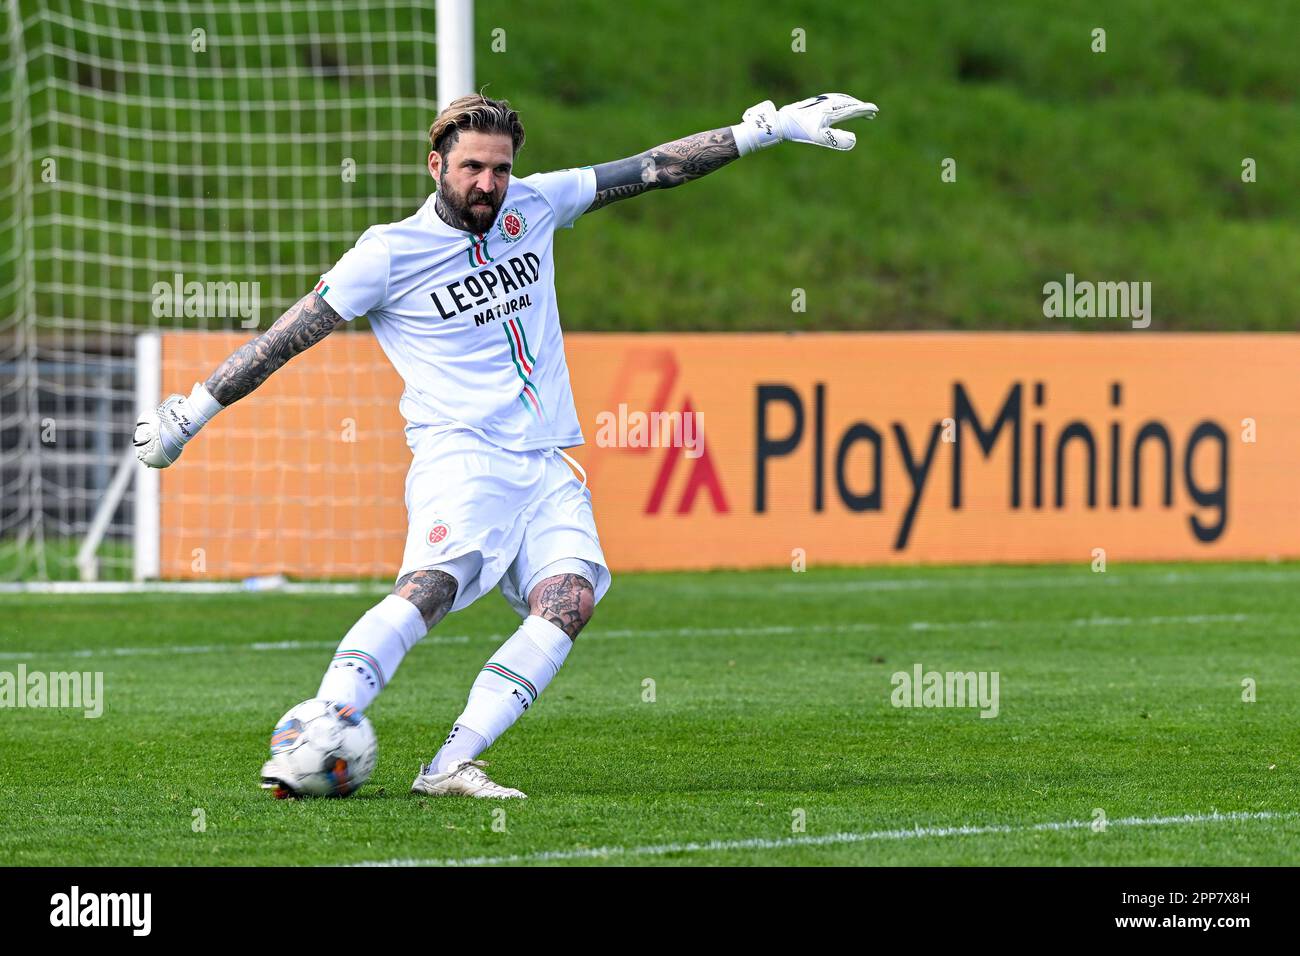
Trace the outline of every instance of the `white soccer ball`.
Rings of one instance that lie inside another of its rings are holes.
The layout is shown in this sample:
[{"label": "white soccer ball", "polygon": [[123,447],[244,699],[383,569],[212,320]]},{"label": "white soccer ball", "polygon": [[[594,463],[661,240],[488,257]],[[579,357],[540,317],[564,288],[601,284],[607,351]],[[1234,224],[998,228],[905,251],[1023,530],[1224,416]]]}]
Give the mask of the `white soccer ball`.
[{"label": "white soccer ball", "polygon": [[271,756],[284,763],[295,778],[289,795],[344,797],[356,791],[369,779],[377,760],[377,740],[372,726],[366,717],[353,706],[320,699],[310,699],[297,705],[285,714],[277,724],[270,742]]}]

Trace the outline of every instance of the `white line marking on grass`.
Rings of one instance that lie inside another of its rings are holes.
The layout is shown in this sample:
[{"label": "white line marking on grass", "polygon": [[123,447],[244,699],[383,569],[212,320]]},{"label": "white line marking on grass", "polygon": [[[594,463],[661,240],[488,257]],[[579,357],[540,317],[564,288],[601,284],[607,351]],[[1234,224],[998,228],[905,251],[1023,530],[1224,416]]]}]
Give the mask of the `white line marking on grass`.
[{"label": "white line marking on grass", "polygon": [[35,582],[0,582],[0,595],[119,595],[124,594],[215,595],[267,593],[282,594],[370,595],[390,592],[393,584],[381,581],[323,582],[290,582],[280,585],[256,587],[240,582],[183,582],[179,581],[119,582],[39,581]]},{"label": "white line marking on grass", "polygon": [[1044,620],[1008,621],[981,620],[970,622],[912,622],[908,627],[913,630],[935,630],[965,628],[1005,628],[1030,626],[1041,627],[1056,624],[1073,627],[1115,627],[1152,625],[1234,623],[1247,621],[1252,616],[1244,614],[1224,614],[1220,615],[1193,615],[1136,617],[1100,617],[1080,618],[1057,621]]},{"label": "white line marking on grass", "polygon": [[[323,641],[287,641],[193,645],[147,646],[67,650],[50,649],[41,652],[23,651],[0,652],[0,660],[28,660],[40,657],[73,657],[77,658],[96,657],[176,655],[242,652],[247,651],[255,652],[334,648],[339,644],[339,640]],[[440,644],[464,644],[470,642],[470,637],[465,635],[432,635],[424,638],[422,642]]]},{"label": "white line marking on grass", "polygon": [[[1072,820],[1020,825],[971,825],[952,827],[920,827],[788,837],[778,839],[764,838],[678,843],[628,847],[608,846],[494,856],[430,859],[404,858],[350,864],[358,867],[472,866],[576,860],[618,859],[735,850],[765,850],[889,841],[1090,829],[1093,821]],[[1132,817],[1107,821],[1108,828],[1169,826],[1269,820],[1295,818],[1299,813],[1262,811],[1198,814],[1141,818]]]},{"label": "white line marking on grass", "polygon": [[[619,629],[584,631],[581,639],[677,636],[686,637],[761,636],[811,633],[872,632],[895,630],[958,630],[1064,626],[1073,627],[1115,627],[1152,625],[1238,623],[1250,620],[1254,616],[1246,614],[1135,617],[1099,617],[1056,620],[1031,620],[919,621],[884,624],[870,622],[836,625],[816,625],[706,628],[690,627],[659,629]],[[505,639],[505,635],[488,635],[491,640]]]},{"label": "white line marking on grass", "polygon": [[[1066,627],[1113,627],[1241,623],[1262,615],[1226,614],[1140,617],[1101,617],[1060,620],[1032,620],[920,621],[880,624],[870,622],[836,625],[808,625],[698,628],[628,629],[597,630],[583,634],[582,640],[673,637],[749,637],[836,633],[887,632],[893,630],[921,631]],[[97,657],[174,655],[312,649],[336,647],[339,641],[286,641],[271,642],[123,647],[94,649],[27,651],[0,651],[0,660],[29,660],[39,657]],[[444,644],[466,644],[473,640],[502,643],[509,635],[488,633],[477,635],[429,635],[422,639],[423,643]]]},{"label": "white line marking on grass", "polygon": [[955,589],[979,588],[991,590],[1061,586],[1070,587],[1116,587],[1126,585],[1209,583],[1296,583],[1300,573],[1282,570],[1256,571],[1143,573],[1138,568],[1134,574],[1126,574],[1114,570],[1106,575],[1087,573],[1054,576],[1021,574],[1012,576],[969,574],[962,577],[906,578],[826,581],[806,580],[795,582],[709,582],[702,580],[693,583],[702,586],[708,585],[716,594],[743,593],[755,590],[767,592],[797,593]]}]

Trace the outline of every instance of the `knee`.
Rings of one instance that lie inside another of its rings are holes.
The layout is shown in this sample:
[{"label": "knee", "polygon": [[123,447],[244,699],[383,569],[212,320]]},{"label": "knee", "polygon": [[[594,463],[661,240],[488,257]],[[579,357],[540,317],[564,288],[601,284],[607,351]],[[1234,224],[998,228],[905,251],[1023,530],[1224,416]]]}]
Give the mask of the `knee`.
[{"label": "knee", "polygon": [[450,609],[456,597],[458,586],[455,578],[443,571],[437,570],[417,570],[401,577],[394,587],[392,593],[409,601],[419,610],[427,628],[431,628],[443,618]]},{"label": "knee", "polygon": [[595,600],[593,585],[583,575],[567,573],[545,579],[536,585],[529,597],[530,614],[539,616],[561,628],[573,640],[594,614]]}]

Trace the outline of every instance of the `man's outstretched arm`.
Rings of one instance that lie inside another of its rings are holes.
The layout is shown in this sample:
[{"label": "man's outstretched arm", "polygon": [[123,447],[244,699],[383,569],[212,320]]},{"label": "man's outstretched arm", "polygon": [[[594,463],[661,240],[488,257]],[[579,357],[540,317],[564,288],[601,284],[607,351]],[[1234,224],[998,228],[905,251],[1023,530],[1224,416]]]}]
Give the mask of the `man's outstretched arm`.
[{"label": "man's outstretched arm", "polygon": [[291,358],[320,341],[345,321],[320,295],[313,292],[305,296],[287,311],[264,333],[242,346],[219,366],[206,381],[205,388],[223,408],[249,394]]},{"label": "man's outstretched arm", "polygon": [[728,126],[710,131],[699,133],[666,143],[637,155],[595,166],[596,184],[595,198],[586,211],[593,211],[611,203],[638,195],[650,189],[670,188],[703,176],[740,157],[732,131]]},{"label": "man's outstretched arm", "polygon": [[323,339],[345,320],[320,296],[313,291],[302,298],[279,318],[268,330],[242,346],[219,366],[204,384],[196,384],[189,397],[173,394],[155,411],[137,422],[134,439],[137,455],[144,464],[157,468],[167,467],[178,458],[184,446],[219,411],[249,394],[291,358]]},{"label": "man's outstretched arm", "polygon": [[594,166],[596,185],[595,197],[587,211],[655,189],[670,188],[706,175],[740,157],[786,140],[810,143],[842,151],[851,150],[857,140],[854,133],[833,128],[834,123],[859,117],[874,118],[878,107],[844,94],[823,94],[777,109],[771,101],[760,103],[746,111],[740,124],[699,133],[666,143],[631,157]]}]

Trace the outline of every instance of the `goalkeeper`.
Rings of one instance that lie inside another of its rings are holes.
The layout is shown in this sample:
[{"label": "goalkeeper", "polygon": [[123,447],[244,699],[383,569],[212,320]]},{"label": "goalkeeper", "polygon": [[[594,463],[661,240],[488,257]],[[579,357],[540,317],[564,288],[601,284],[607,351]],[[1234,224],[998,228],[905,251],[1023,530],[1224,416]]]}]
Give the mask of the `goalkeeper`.
[{"label": "goalkeeper", "polygon": [[[428,168],[437,188],[414,216],[368,229],[316,286],[263,333],[237,350],[187,397],[175,394],[137,424],[134,439],[141,462],[156,469],[173,465],[187,443],[224,408],[248,395],[286,362],[352,319],[367,314],[380,345],[406,384],[400,405],[412,456],[404,493],[409,525],[403,560],[392,593],[364,614],[341,640],[316,695],[364,710],[393,678],[404,655],[440,620],[497,586],[523,619],[517,631],[492,655],[472,684],[465,707],[431,761],[422,766],[411,790],[423,794],[517,799],[525,794],[489,780],[478,757],[529,708],[557,673],[611,583],[585,484],[562,449],[583,443],[569,382],[554,287],[552,243],[555,230],[613,202],[698,179],[741,157],[786,141],[852,150],[856,134],[833,127],[836,122],[876,115],[877,107],[843,94],[823,94],[777,109],[770,100],[747,110],[738,125],[698,133],[614,162],[517,178],[511,172],[525,133],[517,113],[505,102],[470,94],[447,105],[431,126]],[[262,770],[264,786],[296,790],[293,774],[273,757]]]}]

